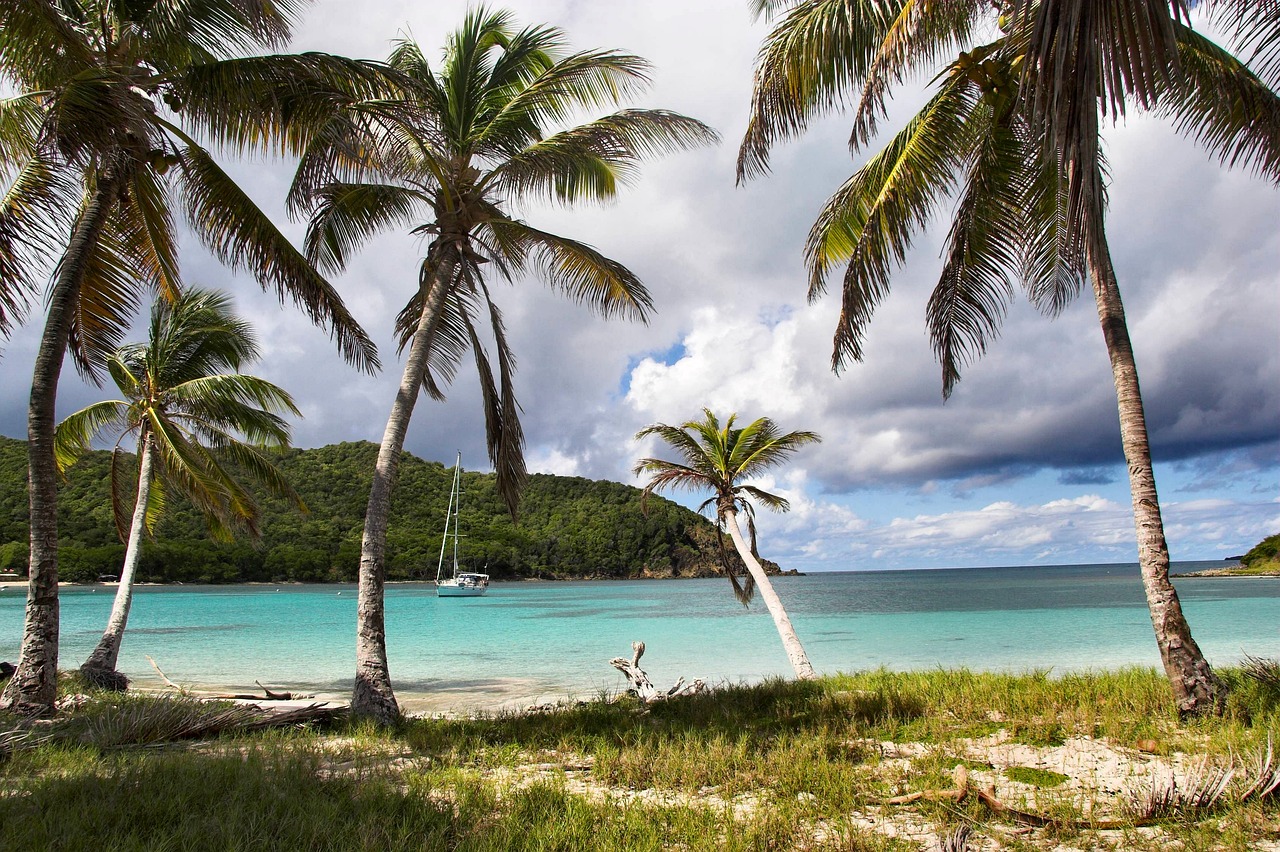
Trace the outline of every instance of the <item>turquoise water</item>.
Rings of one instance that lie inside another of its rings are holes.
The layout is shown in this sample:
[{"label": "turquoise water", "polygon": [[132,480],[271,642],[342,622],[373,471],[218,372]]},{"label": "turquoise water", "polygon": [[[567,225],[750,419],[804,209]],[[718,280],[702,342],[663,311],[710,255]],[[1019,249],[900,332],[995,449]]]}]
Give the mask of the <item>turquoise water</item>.
[{"label": "turquoise water", "polygon": [[[500,583],[483,599],[437,599],[430,584],[398,584],[387,587],[387,627],[391,672],[398,694],[417,710],[594,695],[623,685],[608,659],[629,654],[633,639],[647,642],[643,666],[660,687],[682,676],[717,682],[747,682],[790,671],[771,620],[758,600],[748,610],[736,603],[726,580]],[[774,579],[775,585],[817,670],[827,673],[879,667],[901,670],[962,666],[984,671],[1079,670],[1159,663],[1135,564],[817,574]],[[145,587],[139,588],[118,667],[143,685],[158,684],[149,656],[176,682],[245,691],[257,680],[274,687],[338,695],[349,692],[354,666],[355,592],[352,586],[298,585],[291,586]],[[1280,581],[1267,579],[1183,579],[1177,585],[1196,638],[1213,664],[1233,664],[1245,654],[1280,658]],[[69,669],[84,660],[106,623],[113,587],[68,587],[62,593],[62,666]],[[11,588],[0,594],[0,660],[17,658],[26,594]],[[1183,562],[1175,571],[1218,566]]]}]

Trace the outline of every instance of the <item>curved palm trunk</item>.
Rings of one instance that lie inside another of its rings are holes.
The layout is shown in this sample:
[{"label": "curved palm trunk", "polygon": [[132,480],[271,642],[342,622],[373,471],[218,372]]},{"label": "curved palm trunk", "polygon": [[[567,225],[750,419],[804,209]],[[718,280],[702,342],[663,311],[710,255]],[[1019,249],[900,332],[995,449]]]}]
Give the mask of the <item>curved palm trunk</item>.
[{"label": "curved palm trunk", "polygon": [[371,718],[381,724],[393,724],[399,717],[399,709],[391,684],[386,649],[384,599],[386,538],[391,496],[410,419],[425,373],[433,329],[442,308],[452,272],[452,263],[447,263],[438,270],[410,347],[400,385],[387,422],[374,471],[362,539],[358,586],[356,674],[351,703],[352,715]]},{"label": "curved palm trunk", "polygon": [[745,541],[738,525],[736,510],[726,508],[722,513],[731,537],[739,554],[753,577],[758,591],[773,619],[790,662],[798,680],[811,680],[816,678],[816,674],[782,604],[765,572]]},{"label": "curved palm trunk", "polygon": [[144,531],[147,506],[153,475],[155,448],[152,437],[148,434],[144,438],[140,449],[138,482],[135,507],[117,591],[107,625],[99,642],[81,669],[90,680],[109,686],[120,679],[108,677],[116,671],[118,657],[132,602],[135,572],[139,561]]},{"label": "curved palm trunk", "polygon": [[29,506],[30,531],[29,583],[22,645],[15,671],[0,697],[0,707],[27,715],[49,715],[55,709],[59,632],[57,541],[57,477],[54,447],[57,388],[75,308],[88,264],[122,183],[117,169],[107,168],[75,226],[55,278],[34,368],[28,414]]},{"label": "curved palm trunk", "polygon": [[1176,591],[1169,579],[1169,553],[1160,511],[1137,372],[1118,285],[1105,240],[1098,239],[1099,246],[1090,251],[1089,261],[1098,312],[1113,371],[1120,420],[1122,443],[1128,467],[1142,579],[1161,657],[1182,718],[1204,715],[1219,710],[1225,697],[1224,685],[1218,680],[1192,637]]}]

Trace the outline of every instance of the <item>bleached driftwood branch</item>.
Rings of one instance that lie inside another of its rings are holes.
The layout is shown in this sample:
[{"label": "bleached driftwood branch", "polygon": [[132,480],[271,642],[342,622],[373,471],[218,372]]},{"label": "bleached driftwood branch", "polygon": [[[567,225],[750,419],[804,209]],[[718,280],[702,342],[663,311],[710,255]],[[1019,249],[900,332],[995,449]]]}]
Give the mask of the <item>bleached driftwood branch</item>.
[{"label": "bleached driftwood branch", "polygon": [[617,669],[626,677],[629,684],[627,693],[635,696],[645,703],[653,703],[676,697],[701,693],[706,689],[706,683],[700,678],[686,684],[683,677],[678,678],[671,688],[664,692],[657,689],[639,664],[641,658],[645,650],[645,643],[640,641],[632,642],[633,656],[630,660],[621,657],[610,660],[610,665]]}]

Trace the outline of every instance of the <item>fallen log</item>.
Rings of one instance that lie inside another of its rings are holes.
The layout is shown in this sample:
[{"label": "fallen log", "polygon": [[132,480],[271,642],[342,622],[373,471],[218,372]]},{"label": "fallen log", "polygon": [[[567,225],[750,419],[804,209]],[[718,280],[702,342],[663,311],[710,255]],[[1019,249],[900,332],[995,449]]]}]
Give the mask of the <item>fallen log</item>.
[{"label": "fallen log", "polygon": [[645,643],[640,641],[632,642],[633,656],[630,660],[623,658],[614,658],[609,661],[611,666],[621,672],[630,684],[626,692],[647,704],[655,703],[677,697],[701,693],[707,688],[704,680],[698,679],[686,684],[683,677],[678,678],[671,688],[662,692],[654,686],[647,674],[638,664],[645,651]]}]

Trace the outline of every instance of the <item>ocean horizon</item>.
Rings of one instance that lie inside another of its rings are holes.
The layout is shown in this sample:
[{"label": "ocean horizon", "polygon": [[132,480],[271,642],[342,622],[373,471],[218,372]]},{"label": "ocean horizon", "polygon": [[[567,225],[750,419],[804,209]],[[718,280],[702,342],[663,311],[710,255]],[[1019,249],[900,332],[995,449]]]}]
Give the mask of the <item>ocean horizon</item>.
[{"label": "ocean horizon", "polygon": [[[484,599],[437,599],[432,583],[388,583],[386,601],[388,649],[392,680],[403,705],[411,712],[488,709],[612,693],[625,685],[607,660],[630,656],[632,640],[647,643],[642,666],[663,689],[680,677],[716,683],[748,683],[791,673],[772,621],[758,600],[745,608],[735,601],[727,579],[497,582]],[[817,671],[824,674],[874,669],[966,668],[977,671],[1062,673],[1160,664],[1136,563],[843,571],[776,577],[773,582]],[[349,694],[354,670],[355,584],[255,584],[224,586],[138,586],[118,668],[142,688],[164,686],[149,657],[170,679],[185,686],[228,692],[258,692],[255,681],[276,689],[340,698]],[[1269,578],[1185,578],[1176,584],[1194,636],[1213,665],[1235,665],[1246,655],[1280,658],[1280,580]],[[75,669],[96,643],[109,611],[115,586],[64,586],[61,598],[60,669]],[[26,597],[21,587],[0,592],[0,659],[17,659]],[[1224,566],[1223,561],[1175,562],[1175,575]]]}]

